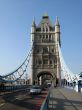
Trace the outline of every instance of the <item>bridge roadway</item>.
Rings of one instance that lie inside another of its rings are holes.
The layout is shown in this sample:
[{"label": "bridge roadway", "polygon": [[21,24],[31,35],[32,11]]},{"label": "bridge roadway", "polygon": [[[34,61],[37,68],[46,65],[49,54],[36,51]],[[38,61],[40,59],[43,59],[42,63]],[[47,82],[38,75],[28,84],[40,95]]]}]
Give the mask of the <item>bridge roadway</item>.
[{"label": "bridge roadway", "polygon": [[35,110],[39,109],[47,94],[47,91],[41,91],[43,92],[39,95],[30,95],[28,90],[22,90],[24,91],[20,91],[9,93],[5,93],[4,95],[4,93],[0,95],[0,110]]},{"label": "bridge roadway", "polygon": [[82,93],[77,93],[76,91],[66,88],[52,88],[51,91],[49,103],[49,110],[82,110]]}]

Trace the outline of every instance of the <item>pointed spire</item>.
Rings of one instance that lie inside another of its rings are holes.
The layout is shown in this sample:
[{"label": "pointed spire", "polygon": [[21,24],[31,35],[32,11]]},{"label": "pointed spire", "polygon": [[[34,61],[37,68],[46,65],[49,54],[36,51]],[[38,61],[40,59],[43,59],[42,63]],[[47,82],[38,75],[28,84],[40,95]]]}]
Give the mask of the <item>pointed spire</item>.
[{"label": "pointed spire", "polygon": [[36,27],[34,26],[36,26],[35,22],[35,18],[33,16],[32,26]]},{"label": "pointed spire", "polygon": [[59,26],[59,23],[58,16],[56,16],[56,20],[55,25],[58,26]]}]

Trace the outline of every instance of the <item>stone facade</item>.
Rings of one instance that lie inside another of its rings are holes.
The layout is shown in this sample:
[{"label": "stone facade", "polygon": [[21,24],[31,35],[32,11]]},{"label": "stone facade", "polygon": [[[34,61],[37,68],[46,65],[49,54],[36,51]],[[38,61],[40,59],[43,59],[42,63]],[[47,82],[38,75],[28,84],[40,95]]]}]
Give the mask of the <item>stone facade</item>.
[{"label": "stone facade", "polygon": [[35,21],[34,19],[32,24],[31,31],[31,36],[33,45],[32,58],[32,84],[39,83],[39,78],[41,77],[42,79],[40,80],[44,79],[44,75],[47,79],[47,77],[54,82],[55,85],[57,78],[58,80],[59,85],[60,83],[61,78],[60,67],[60,61],[58,51],[58,42],[60,46],[61,45],[60,38],[60,27],[59,22],[57,17],[56,20],[56,21],[54,25],[51,24],[49,17],[46,13],[45,15],[43,15],[40,23],[38,24],[40,25],[36,25]]}]

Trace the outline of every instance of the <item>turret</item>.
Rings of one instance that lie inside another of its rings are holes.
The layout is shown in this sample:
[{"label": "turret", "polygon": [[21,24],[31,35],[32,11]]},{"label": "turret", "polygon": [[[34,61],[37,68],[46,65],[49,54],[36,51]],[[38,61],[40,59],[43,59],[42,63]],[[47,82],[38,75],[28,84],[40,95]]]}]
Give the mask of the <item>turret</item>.
[{"label": "turret", "polygon": [[60,27],[58,19],[58,17],[56,17],[55,28],[55,37],[56,49],[57,62],[57,80],[59,85],[61,85],[61,77],[60,64],[59,52],[58,49],[59,51],[58,46],[58,42],[61,47],[60,36]]},{"label": "turret", "polygon": [[56,17],[55,28],[55,32],[56,44],[58,41],[61,46],[60,37],[60,27],[58,19],[58,17]]},{"label": "turret", "polygon": [[32,24],[31,29],[31,33],[35,33],[36,29],[35,19],[34,18]]},{"label": "turret", "polygon": [[33,43],[34,42],[34,38],[36,30],[36,27],[35,20],[34,18],[32,23],[31,30],[31,42]]},{"label": "turret", "polygon": [[[33,19],[31,27],[31,46],[34,47],[34,43],[35,39],[36,28],[35,19]],[[31,84],[33,84],[33,69],[34,59],[34,55],[33,57],[34,53],[33,55],[34,51],[34,49],[32,49],[32,69],[31,80]]]}]

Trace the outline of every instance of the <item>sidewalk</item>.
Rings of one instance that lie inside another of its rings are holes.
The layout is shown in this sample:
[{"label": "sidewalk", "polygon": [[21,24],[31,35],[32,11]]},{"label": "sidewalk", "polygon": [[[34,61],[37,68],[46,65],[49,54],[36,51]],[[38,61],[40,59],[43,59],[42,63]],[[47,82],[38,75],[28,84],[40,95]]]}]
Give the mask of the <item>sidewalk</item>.
[{"label": "sidewalk", "polygon": [[80,93],[78,93],[73,90],[72,90],[65,88],[52,88],[51,91],[49,103],[49,110],[82,110],[82,94]]}]

